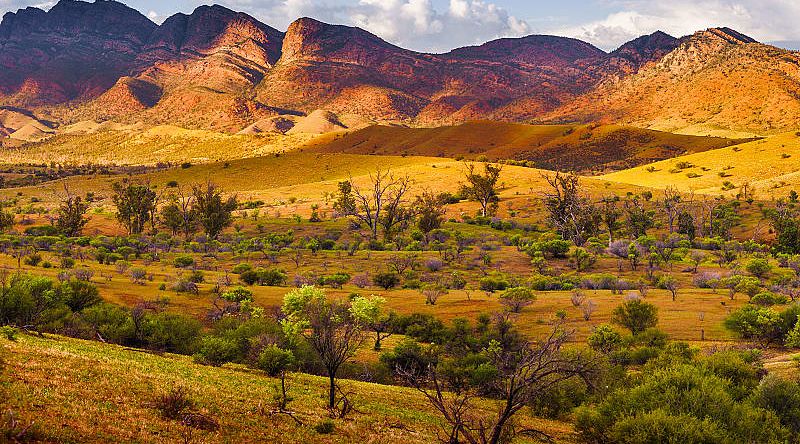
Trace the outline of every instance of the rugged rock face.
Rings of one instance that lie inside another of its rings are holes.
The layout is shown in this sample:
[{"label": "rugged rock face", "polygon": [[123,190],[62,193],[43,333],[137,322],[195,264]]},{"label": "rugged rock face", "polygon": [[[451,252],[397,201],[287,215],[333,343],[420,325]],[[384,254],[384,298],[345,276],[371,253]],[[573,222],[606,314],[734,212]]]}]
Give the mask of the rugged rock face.
[{"label": "rugged rock face", "polygon": [[0,65],[4,69],[0,79],[0,92],[7,97],[2,101],[7,105],[36,106],[95,97],[114,85],[118,79],[135,65],[135,59],[143,43],[157,26],[138,12],[119,3],[110,1],[86,2],[62,0],[47,12],[34,8],[27,8],[4,16],[0,28]]},{"label": "rugged rock face", "polygon": [[612,63],[616,63],[620,71],[626,74],[636,72],[647,63],[657,61],[673,50],[680,44],[680,40],[661,31],[656,31],[655,33],[639,37],[623,45],[614,51],[610,53]]},{"label": "rugged rock face", "polygon": [[730,130],[746,133],[762,134],[800,127],[800,103],[797,99],[800,88],[800,57],[797,53],[758,43],[746,36],[726,28],[716,28],[698,32],[682,40],[679,45],[656,62],[645,65],[637,73],[624,77],[618,81],[608,81],[570,103],[549,114],[551,120],[587,120],[612,121],[671,131],[681,131],[703,134],[723,134]]},{"label": "rugged rock face", "polygon": [[522,97],[537,97],[539,109],[550,109],[570,97],[587,89],[598,80],[592,69],[608,57],[602,51],[578,40],[547,36],[533,36],[517,39],[502,39],[479,46],[458,49],[446,54],[424,54],[406,50],[390,44],[358,28],[330,25],[305,17],[290,25],[284,40],[282,57],[259,88],[259,99],[266,101],[271,100],[279,106],[289,106],[293,103],[305,108],[328,108],[338,112],[367,113],[368,117],[380,120],[413,120],[430,124],[489,116],[498,109]]}]

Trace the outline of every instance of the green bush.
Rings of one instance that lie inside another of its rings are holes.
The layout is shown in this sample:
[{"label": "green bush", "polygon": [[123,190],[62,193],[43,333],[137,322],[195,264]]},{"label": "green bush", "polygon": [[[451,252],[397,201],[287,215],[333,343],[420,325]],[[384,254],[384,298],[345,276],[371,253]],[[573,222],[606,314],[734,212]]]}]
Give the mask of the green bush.
[{"label": "green bush", "polygon": [[318,285],[323,286],[329,286],[333,288],[342,288],[343,285],[350,281],[351,277],[348,273],[337,273],[335,274],[323,276],[318,279]]},{"label": "green bush", "polygon": [[399,284],[400,280],[399,276],[393,272],[377,273],[373,278],[373,283],[377,286],[388,290],[395,287]]},{"label": "green bush", "polygon": [[193,266],[195,262],[194,258],[190,255],[186,254],[182,254],[175,257],[173,263],[176,268],[187,268]]},{"label": "green bush", "polygon": [[87,281],[74,279],[62,283],[59,289],[62,295],[63,301],[71,310],[77,312],[93,305],[99,304],[102,300],[95,285]]},{"label": "green bush", "polygon": [[245,263],[240,263],[233,267],[232,272],[232,273],[237,274],[241,274],[248,271],[250,271],[254,268],[249,264]]},{"label": "green bush", "polygon": [[144,339],[148,347],[162,351],[191,355],[195,351],[201,328],[200,322],[193,318],[188,316],[164,312],[148,316],[143,326],[144,334]]},{"label": "green bush", "polygon": [[246,271],[240,274],[239,278],[241,282],[245,283],[247,285],[253,285],[257,284],[263,286],[284,286],[287,280],[287,275],[283,270],[277,269],[260,269]]},{"label": "green bush", "polygon": [[225,338],[213,336],[205,336],[200,341],[198,351],[194,356],[195,362],[201,363],[207,365],[220,366],[228,362],[232,362],[237,358],[239,351],[239,346],[235,342]]},{"label": "green bush", "polygon": [[510,283],[506,277],[501,275],[492,275],[484,277],[480,280],[479,285],[481,290],[489,292],[503,291],[510,287]]},{"label": "green bush", "polygon": [[276,377],[289,367],[294,364],[295,360],[294,354],[290,350],[285,350],[275,345],[270,345],[263,348],[259,354],[256,367],[264,371],[270,376]]}]

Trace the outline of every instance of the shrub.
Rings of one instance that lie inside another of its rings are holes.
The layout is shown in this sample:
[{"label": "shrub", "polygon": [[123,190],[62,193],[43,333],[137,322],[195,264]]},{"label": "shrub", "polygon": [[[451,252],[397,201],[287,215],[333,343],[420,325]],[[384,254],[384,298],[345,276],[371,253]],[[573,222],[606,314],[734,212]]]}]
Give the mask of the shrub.
[{"label": "shrub", "polygon": [[769,411],[737,402],[729,392],[730,382],[690,365],[678,365],[647,372],[638,378],[638,383],[631,387],[615,391],[597,404],[580,407],[576,412],[576,429],[584,442],[596,442],[654,443],[658,442],[705,443],[732,442],[783,442],[788,439],[787,432],[780,424],[777,417]]},{"label": "shrub", "polygon": [[314,424],[314,429],[317,433],[322,434],[332,434],[335,429],[335,425],[333,421],[328,419],[322,421],[315,425]]},{"label": "shrub", "polygon": [[353,277],[352,282],[353,284],[359,288],[364,288],[370,285],[370,280],[368,274],[364,273],[363,273]]},{"label": "shrub", "polygon": [[188,316],[164,312],[148,316],[143,329],[145,342],[151,348],[162,351],[184,354],[191,354],[195,351],[198,338],[201,330],[201,323],[195,319]]},{"label": "shrub", "polygon": [[204,282],[204,274],[202,271],[198,270],[192,270],[189,274],[186,279],[190,282],[197,284]]},{"label": "shrub", "polygon": [[535,301],[536,297],[530,289],[523,287],[513,287],[504,291],[500,298],[500,302],[510,311],[514,313],[519,313],[521,309],[531,304]]},{"label": "shrub", "polygon": [[93,305],[99,304],[102,300],[95,285],[89,282],[75,279],[72,279],[63,283],[60,288],[64,302],[71,310],[77,312]]},{"label": "shrub", "polygon": [[587,339],[589,346],[593,349],[605,354],[607,354],[617,350],[623,345],[623,340],[622,335],[607,324],[603,324],[593,329],[593,330]]},{"label": "shrub", "polygon": [[172,420],[181,419],[185,412],[193,409],[195,405],[194,401],[190,399],[187,390],[183,387],[179,386],[173,388],[166,394],[156,397],[153,403],[153,407],[158,410],[163,418]]},{"label": "shrub", "polygon": [[343,285],[350,281],[350,275],[346,273],[337,273],[335,274],[323,276],[318,279],[318,284],[322,286],[329,286],[333,288],[342,288]]},{"label": "shrub", "polygon": [[779,326],[780,322],[780,316],[773,309],[752,305],[747,305],[732,314],[724,321],[725,327],[736,333],[741,337],[745,339],[754,339],[769,343],[779,339],[781,335]]},{"label": "shrub", "polygon": [[75,263],[75,259],[67,257],[63,257],[60,261],[60,268],[65,269],[70,269],[74,267],[76,262]]},{"label": "shrub", "polygon": [[239,352],[239,346],[232,340],[225,338],[213,336],[206,336],[201,339],[198,351],[194,356],[195,362],[213,366],[220,366],[226,363],[236,360]]},{"label": "shrub", "polygon": [[658,322],[657,309],[654,305],[643,301],[639,299],[633,299],[624,302],[613,310],[612,317],[612,322],[620,325],[630,330],[635,335],[655,326]]},{"label": "shrub", "polygon": [[754,276],[762,278],[768,275],[772,268],[768,260],[760,258],[754,258],[749,261],[746,266],[746,270]]},{"label": "shrub", "polygon": [[374,284],[386,290],[388,290],[395,287],[399,284],[400,280],[399,276],[393,272],[386,272],[382,273],[379,273],[374,276],[373,279]]},{"label": "shrub", "polygon": [[16,328],[9,326],[3,326],[1,327],[0,328],[0,336],[5,337],[7,340],[12,341],[16,341],[16,336],[18,332]]},{"label": "shrub", "polygon": [[178,293],[184,293],[199,294],[199,289],[197,284],[193,282],[182,276],[179,276],[171,286],[172,290]]},{"label": "shrub", "polygon": [[91,330],[85,336],[94,339],[98,336],[105,341],[117,344],[129,345],[134,343],[136,339],[136,328],[133,318],[128,310],[122,307],[111,304],[103,303],[89,307],[82,312],[82,317]]},{"label": "shrub", "polygon": [[245,263],[240,263],[233,267],[232,272],[233,273],[239,275],[246,272],[250,271],[254,268],[249,264]]},{"label": "shrub", "polygon": [[480,280],[479,285],[481,290],[488,292],[503,291],[510,287],[510,283],[508,281],[504,276],[498,275],[491,275],[485,277]]},{"label": "shrub", "polygon": [[260,269],[246,271],[240,274],[239,279],[244,283],[248,285],[253,285],[257,284],[263,286],[281,286],[285,285],[288,278],[287,274],[283,270],[277,269]]},{"label": "shrub", "polygon": [[219,296],[224,300],[235,303],[240,303],[244,301],[253,301],[253,292],[245,287],[238,286],[224,292]]},{"label": "shrub", "polygon": [[769,306],[783,304],[787,304],[789,301],[787,296],[766,291],[757,294],[750,299],[750,302],[753,304],[763,306]]},{"label": "shrub", "polygon": [[294,364],[295,360],[294,354],[290,350],[285,350],[275,345],[269,345],[262,349],[258,356],[256,367],[264,371],[270,376],[274,377],[279,375],[287,368]]},{"label": "shrub", "polygon": [[42,260],[42,256],[37,253],[35,253],[28,256],[24,259],[24,263],[27,265],[34,266],[34,267],[38,265]]},{"label": "shrub", "polygon": [[425,266],[429,271],[434,272],[441,270],[444,265],[442,261],[438,259],[429,259],[425,261]]},{"label": "shrub", "polygon": [[195,262],[194,258],[190,255],[186,254],[182,254],[175,257],[173,263],[176,268],[187,268],[193,266]]},{"label": "shrub", "polygon": [[800,434],[800,385],[796,382],[788,381],[774,375],[768,375],[763,378],[751,397],[752,403],[758,407],[770,410],[776,414],[780,420],[781,424],[788,428],[796,435]]}]

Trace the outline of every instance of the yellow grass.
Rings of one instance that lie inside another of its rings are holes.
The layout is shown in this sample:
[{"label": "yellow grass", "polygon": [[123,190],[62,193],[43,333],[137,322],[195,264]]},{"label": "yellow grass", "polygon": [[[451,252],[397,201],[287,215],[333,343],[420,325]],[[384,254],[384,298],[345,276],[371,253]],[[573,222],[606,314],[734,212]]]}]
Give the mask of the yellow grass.
[{"label": "yellow grass", "polygon": [[[601,176],[601,178],[609,181],[656,188],[663,188],[673,186],[684,192],[694,192],[714,195],[738,193],[743,184],[748,183],[756,188],[756,198],[761,199],[786,196],[791,188],[800,185],[800,138],[795,132],[768,137],[764,139],[729,147],[684,156]],[[694,166],[675,172],[671,172],[679,162],[687,162]],[[724,181],[730,182],[737,187],[726,192],[722,189]],[[693,173],[700,177],[688,177]],[[646,170],[654,167],[652,173]],[[719,173],[724,173],[725,177],[721,177]]]},{"label": "yellow grass", "polygon": [[[1,413],[14,412],[25,426],[33,422],[31,433],[48,442],[105,443],[109,442],[174,443],[186,442],[203,443],[229,442],[234,443],[435,443],[440,420],[430,409],[421,395],[411,389],[351,381],[342,382],[359,411],[345,420],[334,420],[335,430],[331,435],[319,435],[312,427],[328,417],[324,405],[327,379],[300,374],[289,375],[290,407],[305,425],[299,425],[288,416],[271,414],[275,381],[256,371],[233,365],[217,368],[194,364],[189,357],[172,355],[159,356],[117,346],[53,336],[43,338],[21,335],[16,342],[0,339],[0,402]],[[189,429],[174,421],[162,418],[152,406],[154,398],[178,386],[185,387],[200,411],[215,419],[221,427],[217,432],[207,432]],[[570,424],[533,418],[521,413],[522,425],[544,429],[562,443],[575,442]],[[189,432],[192,440],[184,441]]]}]

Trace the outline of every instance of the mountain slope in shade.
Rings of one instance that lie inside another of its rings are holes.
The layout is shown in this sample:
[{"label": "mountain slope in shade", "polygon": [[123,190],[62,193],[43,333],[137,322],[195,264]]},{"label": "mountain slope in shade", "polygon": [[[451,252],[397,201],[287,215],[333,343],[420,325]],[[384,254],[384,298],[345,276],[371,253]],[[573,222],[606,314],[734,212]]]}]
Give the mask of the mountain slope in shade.
[{"label": "mountain slope in shade", "polygon": [[0,76],[0,91],[4,96],[3,105],[32,106],[59,103],[71,100],[83,100],[97,96],[114,85],[120,77],[130,71],[135,64],[135,59],[145,41],[157,26],[137,11],[117,2],[105,1],[91,3],[61,0],[47,12],[32,7],[5,15],[0,26],[0,62],[3,72]]},{"label": "mountain slope in shade", "polygon": [[530,161],[536,168],[590,172],[618,170],[686,154],[724,147],[745,141],[710,137],[685,136],[637,128],[614,125],[533,125],[485,121],[473,121],[461,125],[432,128],[407,128],[376,125],[342,135],[331,135],[313,140],[305,148],[314,152],[360,154],[438,156],[443,157],[487,158],[491,160],[513,159],[519,161]]},{"label": "mountain slope in shade", "polygon": [[607,82],[549,115],[550,120],[591,120],[619,122],[669,131],[704,134],[728,133],[732,130],[744,133],[762,134],[800,127],[800,54],[761,44],[748,37],[727,28],[719,28],[699,32],[683,40],[680,45],[657,62],[643,67],[639,72],[615,82]]}]

